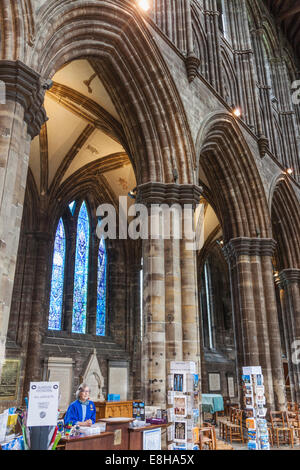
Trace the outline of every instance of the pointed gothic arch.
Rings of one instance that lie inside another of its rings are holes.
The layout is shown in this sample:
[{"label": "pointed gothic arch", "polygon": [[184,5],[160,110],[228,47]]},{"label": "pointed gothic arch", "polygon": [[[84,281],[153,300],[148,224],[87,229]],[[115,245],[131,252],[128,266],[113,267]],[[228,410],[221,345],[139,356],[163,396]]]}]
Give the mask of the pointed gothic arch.
[{"label": "pointed gothic arch", "polygon": [[300,269],[300,205],[296,195],[291,184],[287,178],[281,177],[277,181],[272,197],[271,212],[272,220],[273,236],[277,243],[277,257],[279,265],[278,268],[279,270],[295,268],[293,269]]},{"label": "pointed gothic arch", "polygon": [[262,182],[253,156],[235,119],[232,115],[221,113],[212,113],[204,122],[199,132],[196,145],[198,158],[198,168],[202,168],[209,183],[214,200],[213,205],[215,209],[223,230],[225,242],[237,237],[252,237],[271,238],[271,227],[268,206]]},{"label": "pointed gothic arch", "polygon": [[[180,183],[194,183],[194,148],[184,109],[173,81],[160,53],[149,32],[143,28],[141,15],[136,11],[135,5],[119,1],[102,0],[96,3],[86,1],[84,5],[78,0],[62,5],[53,0],[40,9],[37,21],[36,39],[29,62],[31,67],[44,77],[50,77],[65,64],[77,59],[90,57],[121,118],[139,184],[148,181],[174,182],[173,169],[178,169]],[[172,116],[171,120],[165,117]]]}]

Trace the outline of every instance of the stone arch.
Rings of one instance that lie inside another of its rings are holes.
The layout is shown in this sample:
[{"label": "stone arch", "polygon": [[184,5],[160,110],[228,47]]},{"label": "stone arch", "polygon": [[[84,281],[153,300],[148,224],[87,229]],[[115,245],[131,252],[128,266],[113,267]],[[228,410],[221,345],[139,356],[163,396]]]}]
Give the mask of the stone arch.
[{"label": "stone arch", "polygon": [[32,0],[2,0],[1,3],[0,13],[1,35],[0,59],[17,60],[25,61],[27,45],[31,46],[33,44],[35,31],[34,17],[32,4]]},{"label": "stone arch", "polygon": [[172,78],[148,30],[143,27],[143,21],[135,6],[119,1],[100,0],[96,2],[75,0],[71,2],[60,2],[52,1],[40,9],[36,23],[37,27],[35,43],[28,64],[45,78],[52,77],[55,72],[65,64],[73,60],[88,57],[96,61],[103,82],[121,118],[131,155],[136,163],[138,184],[149,181],[174,182],[173,169],[178,169],[179,183],[193,183],[194,150],[190,132],[182,104]]},{"label": "stone arch", "polygon": [[233,116],[222,113],[212,113],[204,122],[198,136],[196,146],[198,158],[198,168],[202,168],[209,184],[211,192],[214,196],[214,206],[223,230],[225,243],[232,238],[241,237],[251,237],[271,238],[271,225],[267,202],[263,186],[255,161],[247,144]]},{"label": "stone arch", "polygon": [[277,257],[279,265],[279,270],[295,268],[293,269],[300,269],[300,211],[299,202],[290,182],[287,178],[281,177],[277,182],[273,194],[271,207],[271,211],[273,234],[274,239],[277,241]]}]

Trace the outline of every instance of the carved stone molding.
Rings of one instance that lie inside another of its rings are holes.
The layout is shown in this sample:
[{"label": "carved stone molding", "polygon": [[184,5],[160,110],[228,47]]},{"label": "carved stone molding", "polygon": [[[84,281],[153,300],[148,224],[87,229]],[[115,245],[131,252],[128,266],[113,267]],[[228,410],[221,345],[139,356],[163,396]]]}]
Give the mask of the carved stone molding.
[{"label": "carved stone molding", "polygon": [[264,157],[266,153],[269,148],[269,140],[266,136],[261,134],[258,139],[258,145],[260,157],[262,158]]},{"label": "carved stone molding", "polygon": [[189,184],[159,183],[161,182],[154,183],[150,182],[138,186],[137,191],[137,202],[148,205],[153,204],[181,204],[179,205],[189,204],[195,206],[199,203],[201,196],[203,192],[203,188],[195,185]]},{"label": "carved stone molding", "polygon": [[282,271],[279,274],[280,283],[283,287],[288,284],[295,283],[300,284],[300,269],[286,269]]},{"label": "carved stone molding", "polygon": [[46,81],[42,79],[38,73],[28,67],[20,61],[16,61],[0,60],[0,79],[6,84],[6,100],[16,101],[22,105],[24,109],[24,119],[28,126],[28,132],[32,139],[33,138],[40,133],[41,126],[47,119],[46,113],[43,106],[45,90],[51,88],[51,81]]},{"label": "carved stone molding", "polygon": [[234,259],[238,258],[240,256],[267,256],[272,257],[276,246],[276,241],[272,239],[262,238],[247,238],[242,237],[240,238],[231,239],[228,243],[223,249],[224,254],[226,258],[229,262]]},{"label": "carved stone molding", "polygon": [[193,53],[191,53],[186,57],[185,62],[186,68],[189,82],[191,83],[193,81],[197,74],[198,69],[200,64],[200,59]]}]

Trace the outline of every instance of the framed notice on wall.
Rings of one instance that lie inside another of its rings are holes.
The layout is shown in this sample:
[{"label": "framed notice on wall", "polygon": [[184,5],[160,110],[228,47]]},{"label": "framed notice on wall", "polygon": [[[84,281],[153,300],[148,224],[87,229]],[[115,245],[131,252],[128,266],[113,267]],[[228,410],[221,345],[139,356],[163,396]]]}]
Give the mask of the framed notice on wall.
[{"label": "framed notice on wall", "polygon": [[235,397],[235,393],[234,380],[233,376],[228,376],[227,378],[228,392],[228,396],[231,398]]},{"label": "framed notice on wall", "polygon": [[220,373],[209,373],[209,391],[212,392],[220,392],[221,390],[221,384],[220,377]]},{"label": "framed notice on wall", "polygon": [[4,362],[2,370],[0,381],[0,400],[16,400],[17,398],[18,387],[20,368],[20,360],[11,360],[9,359]]}]

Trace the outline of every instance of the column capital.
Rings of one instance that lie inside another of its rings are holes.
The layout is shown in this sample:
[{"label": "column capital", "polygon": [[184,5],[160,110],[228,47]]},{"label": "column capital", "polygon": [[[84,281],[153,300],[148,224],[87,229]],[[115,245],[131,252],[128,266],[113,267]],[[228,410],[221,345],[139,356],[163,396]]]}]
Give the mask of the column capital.
[{"label": "column capital", "polygon": [[46,113],[43,106],[45,90],[51,87],[52,82],[43,80],[39,74],[20,61],[0,60],[0,80],[4,82],[6,87],[6,100],[15,101],[21,104],[24,109],[24,119],[28,126],[28,134],[33,138],[40,133],[41,126],[47,119]]},{"label": "column capital", "polygon": [[223,249],[224,254],[228,262],[229,261],[240,256],[273,256],[275,249],[276,245],[276,241],[272,239],[262,238],[251,238],[241,237],[239,238],[231,239]]},{"label": "column capital", "polygon": [[292,268],[290,269],[286,269],[282,270],[279,274],[280,284],[284,285],[283,286],[287,284],[296,283],[300,284],[300,269]]},{"label": "column capital", "polygon": [[203,192],[203,188],[202,187],[190,184],[163,183],[159,182],[148,182],[137,187],[137,202],[147,204],[145,205],[158,204],[166,204],[170,205],[174,204],[178,204],[182,205],[187,204],[195,206],[200,202],[200,198]]}]

